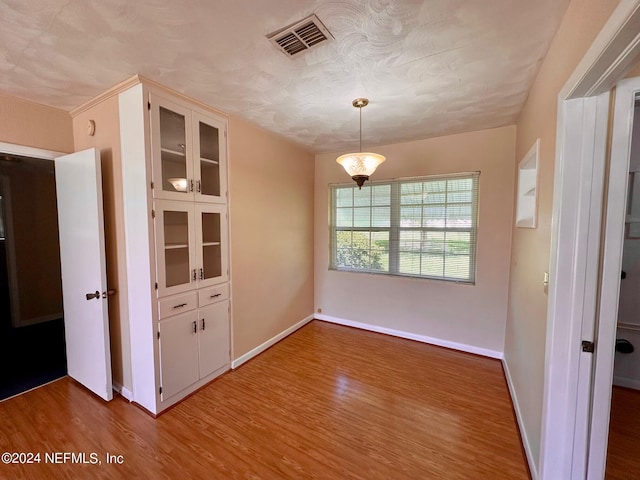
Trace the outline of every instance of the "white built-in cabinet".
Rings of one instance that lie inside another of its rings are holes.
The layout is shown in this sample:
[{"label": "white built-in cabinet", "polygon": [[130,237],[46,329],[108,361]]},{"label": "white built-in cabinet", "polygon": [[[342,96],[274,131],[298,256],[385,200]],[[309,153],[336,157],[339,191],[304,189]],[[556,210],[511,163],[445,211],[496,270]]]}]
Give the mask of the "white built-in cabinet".
[{"label": "white built-in cabinet", "polygon": [[209,286],[228,281],[227,213],[225,205],[194,204],[190,202],[155,200],[154,207],[157,264],[158,296],[160,297]]},{"label": "white built-in cabinet", "polygon": [[230,368],[230,296],[226,130],[227,120],[201,105],[153,84],[141,83],[119,93],[119,104],[127,267],[129,320],[134,401],[155,414],[174,404]]},{"label": "white built-in cabinet", "polygon": [[225,203],[227,198],[226,145],[224,134],[226,130],[226,121],[191,110],[187,107],[158,96],[150,95],[150,102],[154,198],[162,199],[188,201]]},{"label": "white built-in cabinet", "polygon": [[[160,342],[160,367],[162,390],[162,398],[169,398],[229,364],[228,350],[220,347],[228,344],[230,332],[228,318],[228,295],[224,288],[219,288],[210,289],[203,295],[199,295],[200,305],[190,311],[176,314],[175,311],[183,312],[188,303],[184,296],[171,297],[163,301],[170,306],[166,310],[169,316],[159,322]],[[178,309],[172,312],[169,308]]]}]

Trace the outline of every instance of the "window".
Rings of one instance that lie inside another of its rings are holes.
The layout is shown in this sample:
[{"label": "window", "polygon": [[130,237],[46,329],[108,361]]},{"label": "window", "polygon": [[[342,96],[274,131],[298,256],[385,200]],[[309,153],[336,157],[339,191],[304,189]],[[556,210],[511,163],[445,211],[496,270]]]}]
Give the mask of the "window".
[{"label": "window", "polygon": [[330,269],[430,278],[470,283],[475,282],[475,264],[479,173],[470,173],[433,177],[420,177],[389,181],[373,182],[359,189],[350,185],[330,185],[331,205],[330,238],[331,256]]}]

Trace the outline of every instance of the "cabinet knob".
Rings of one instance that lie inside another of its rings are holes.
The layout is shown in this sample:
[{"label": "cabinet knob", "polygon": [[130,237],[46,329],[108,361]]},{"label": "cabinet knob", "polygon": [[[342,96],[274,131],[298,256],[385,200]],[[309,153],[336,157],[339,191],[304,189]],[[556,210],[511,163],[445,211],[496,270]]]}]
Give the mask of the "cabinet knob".
[{"label": "cabinet knob", "polygon": [[202,329],[204,332],[205,328],[205,320],[206,319],[202,318]]},{"label": "cabinet knob", "polygon": [[193,321],[193,330],[194,334],[197,333],[197,322],[195,321]]}]

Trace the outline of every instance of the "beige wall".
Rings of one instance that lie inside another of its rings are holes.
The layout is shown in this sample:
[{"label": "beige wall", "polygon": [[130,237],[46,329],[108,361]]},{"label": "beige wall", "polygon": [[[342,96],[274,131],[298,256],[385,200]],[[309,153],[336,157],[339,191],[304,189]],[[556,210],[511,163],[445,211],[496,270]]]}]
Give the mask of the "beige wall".
[{"label": "beige wall", "polygon": [[516,166],[536,140],[540,138],[538,229],[514,229],[511,260],[511,274],[505,346],[505,357],[512,379],[524,427],[523,440],[530,445],[533,458],[538,459],[540,443],[544,373],[547,296],[543,287],[543,275],[549,268],[556,131],[557,95],[572,72],[618,3],[618,0],[573,0],[569,5],[559,29],[542,64],[517,123]]},{"label": "beige wall", "polygon": [[68,112],[39,104],[0,94],[0,142],[10,143],[37,148],[62,152],[73,152],[73,138],[71,118]]},{"label": "beige wall", "polygon": [[229,124],[229,147],[230,207],[233,338],[233,357],[238,358],[313,313],[313,178],[314,174],[313,155],[236,117],[231,117]]},{"label": "beige wall", "polygon": [[[118,97],[114,96],[73,117],[74,147],[78,151],[94,147],[100,150],[102,176],[106,258],[107,256],[107,281],[109,289],[116,289],[116,294],[109,298],[109,314],[112,372],[113,382],[132,391],[130,342],[127,302],[126,265],[124,229],[124,215],[122,187],[122,176],[120,148],[119,115]],[[95,135],[90,137],[86,131],[89,120],[95,120]]]},{"label": "beige wall", "polygon": [[493,129],[379,147],[374,150],[386,156],[387,160],[374,175],[375,180],[403,177],[474,171],[480,171],[479,217],[476,284],[472,286],[442,281],[334,271],[329,271],[328,184],[351,182],[344,170],[335,162],[336,154],[316,155],[315,196],[315,305],[325,315],[430,337],[498,352],[503,350],[506,311],[512,210],[515,139],[515,126]]}]

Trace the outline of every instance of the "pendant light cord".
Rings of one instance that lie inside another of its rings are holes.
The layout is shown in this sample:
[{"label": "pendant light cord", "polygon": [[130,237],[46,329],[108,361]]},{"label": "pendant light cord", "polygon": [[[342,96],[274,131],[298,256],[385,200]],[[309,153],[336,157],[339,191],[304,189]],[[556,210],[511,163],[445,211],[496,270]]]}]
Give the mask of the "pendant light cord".
[{"label": "pendant light cord", "polygon": [[359,146],[359,153],[362,153],[362,106],[359,107],[360,121],[360,127]]}]

